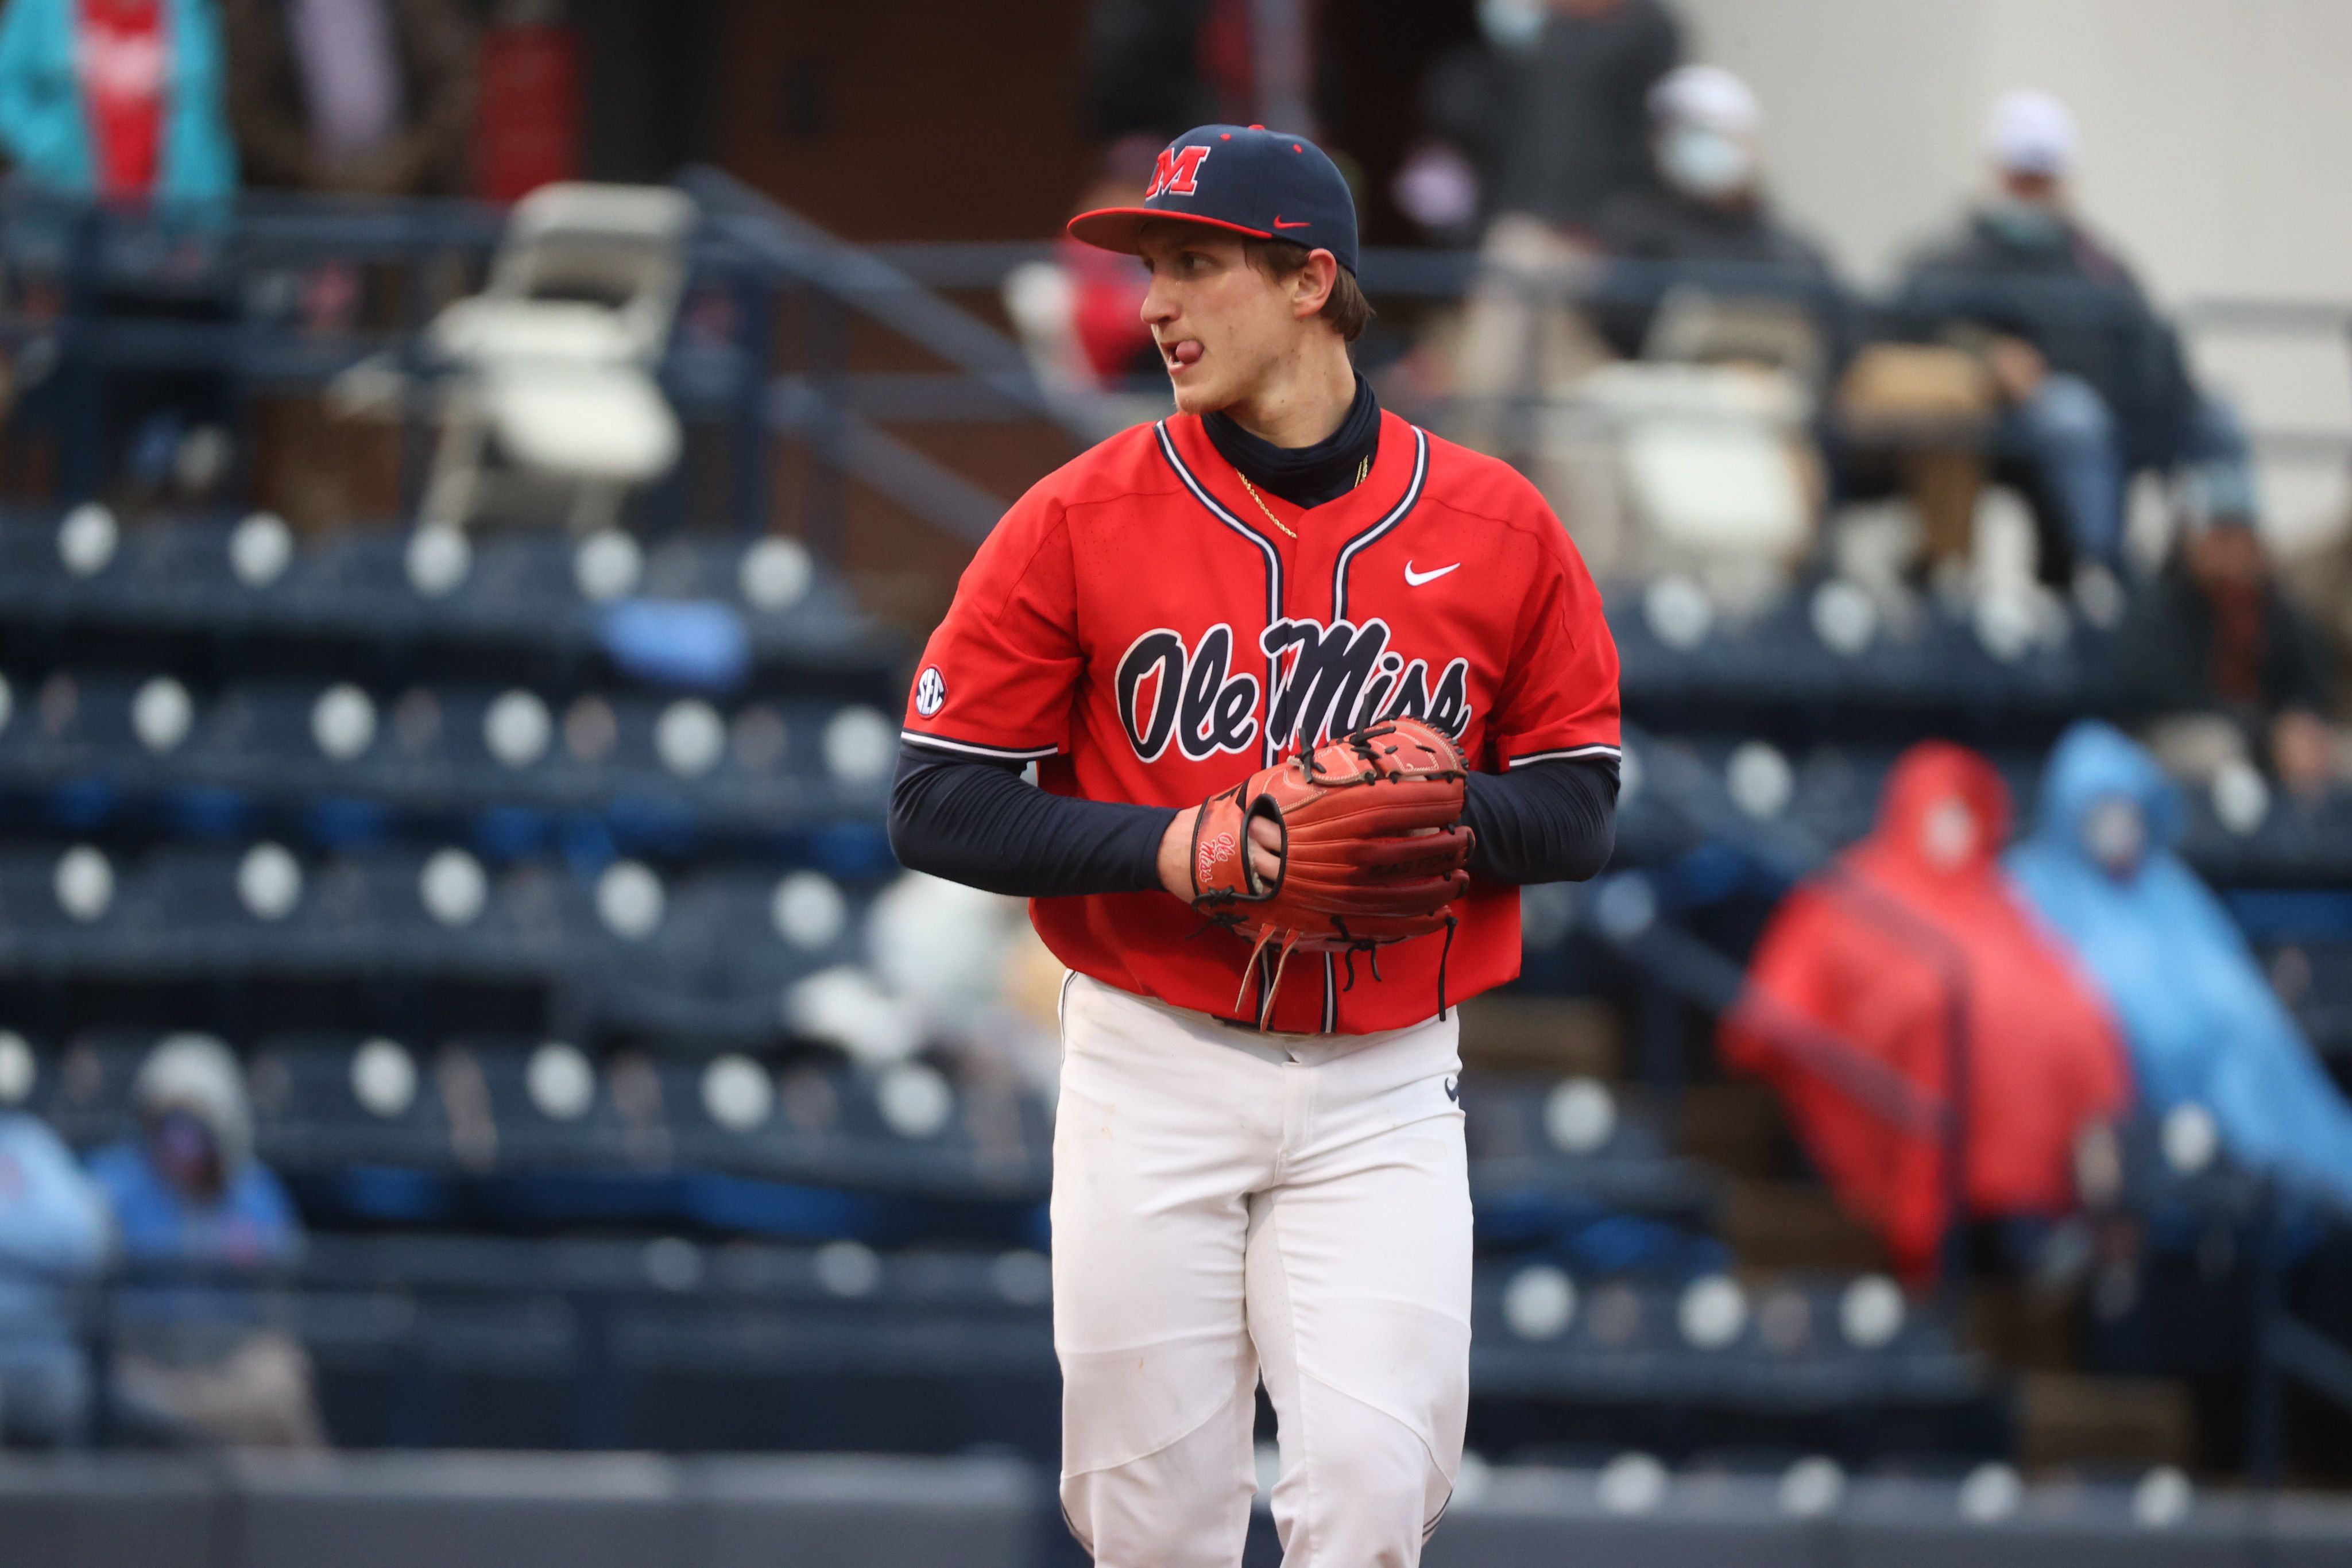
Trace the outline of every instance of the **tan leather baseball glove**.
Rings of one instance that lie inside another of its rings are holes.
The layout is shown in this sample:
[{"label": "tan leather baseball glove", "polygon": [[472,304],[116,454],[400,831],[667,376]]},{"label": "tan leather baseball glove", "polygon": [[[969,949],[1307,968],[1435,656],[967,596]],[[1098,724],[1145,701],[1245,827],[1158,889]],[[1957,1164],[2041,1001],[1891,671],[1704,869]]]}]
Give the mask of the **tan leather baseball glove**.
[{"label": "tan leather baseball glove", "polygon": [[[1466,892],[1473,833],[1462,821],[1467,770],[1452,738],[1420,720],[1402,716],[1368,727],[1273,766],[1204,802],[1194,823],[1192,862],[1193,907],[1212,921],[1255,942],[1235,1007],[1239,1009],[1262,962],[1269,965],[1258,1014],[1261,1028],[1269,1018],[1286,960],[1294,951],[1372,953],[1382,946],[1452,928],[1451,904]],[[1275,822],[1282,835],[1280,873],[1270,883],[1257,874],[1247,852],[1250,822],[1260,817]]]}]

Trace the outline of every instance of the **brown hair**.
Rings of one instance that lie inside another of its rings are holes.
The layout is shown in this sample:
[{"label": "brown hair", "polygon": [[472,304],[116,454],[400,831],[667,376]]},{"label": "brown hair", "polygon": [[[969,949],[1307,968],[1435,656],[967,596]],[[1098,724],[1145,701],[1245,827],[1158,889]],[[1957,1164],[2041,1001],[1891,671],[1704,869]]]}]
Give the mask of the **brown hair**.
[{"label": "brown hair", "polygon": [[[1318,315],[1352,345],[1375,313],[1353,274],[1345,266],[1337,267],[1334,283]],[[1279,284],[1302,271],[1311,254],[1307,248],[1291,241],[1252,237],[1243,241],[1246,260],[1269,278]]]}]

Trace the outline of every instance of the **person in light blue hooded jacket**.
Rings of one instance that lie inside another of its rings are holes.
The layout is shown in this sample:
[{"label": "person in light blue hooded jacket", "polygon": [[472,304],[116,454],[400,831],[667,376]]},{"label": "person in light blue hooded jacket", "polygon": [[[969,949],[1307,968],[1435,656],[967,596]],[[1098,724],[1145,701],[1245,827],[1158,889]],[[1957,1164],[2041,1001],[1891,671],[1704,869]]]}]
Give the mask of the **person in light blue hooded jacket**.
[{"label": "person in light blue hooded jacket", "polygon": [[73,1290],[95,1278],[106,1258],[110,1233],[105,1206],[66,1147],[45,1124],[27,1114],[0,1111],[0,1442],[72,1443],[82,1432],[89,1397],[89,1379],[74,1315]]},{"label": "person in light blue hooded jacket", "polygon": [[2034,831],[2008,853],[2008,868],[2032,907],[2070,946],[2097,983],[2127,1037],[2139,1092],[2154,1114],[2191,1101],[2210,1111],[2229,1153],[2241,1163],[2352,1205],[2352,1113],[2273,991],[2232,919],[2174,851],[2184,824],[2181,801],[2172,784],[2144,748],[2105,723],[2083,721],[2062,737],[2046,768]]}]

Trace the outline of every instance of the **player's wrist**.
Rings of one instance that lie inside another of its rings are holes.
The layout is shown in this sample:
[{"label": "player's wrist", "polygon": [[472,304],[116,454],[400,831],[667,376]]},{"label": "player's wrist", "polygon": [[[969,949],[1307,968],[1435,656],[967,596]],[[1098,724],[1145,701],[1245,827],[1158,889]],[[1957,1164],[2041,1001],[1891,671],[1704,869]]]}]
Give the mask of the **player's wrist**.
[{"label": "player's wrist", "polygon": [[1160,885],[1172,895],[1190,903],[1195,895],[1192,869],[1192,841],[1199,806],[1178,810],[1169,822],[1161,837],[1157,856],[1157,866]]}]

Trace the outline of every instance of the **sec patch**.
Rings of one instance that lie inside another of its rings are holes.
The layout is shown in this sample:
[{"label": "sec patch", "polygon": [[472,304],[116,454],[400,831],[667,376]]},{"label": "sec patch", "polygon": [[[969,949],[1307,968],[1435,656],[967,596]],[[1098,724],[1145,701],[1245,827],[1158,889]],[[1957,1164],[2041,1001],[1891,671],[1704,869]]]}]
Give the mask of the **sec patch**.
[{"label": "sec patch", "polygon": [[945,681],[939,668],[934,664],[922,670],[918,680],[915,695],[915,706],[919,716],[929,717],[937,715],[944,706],[948,694]]}]

